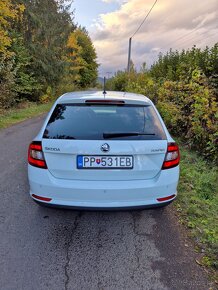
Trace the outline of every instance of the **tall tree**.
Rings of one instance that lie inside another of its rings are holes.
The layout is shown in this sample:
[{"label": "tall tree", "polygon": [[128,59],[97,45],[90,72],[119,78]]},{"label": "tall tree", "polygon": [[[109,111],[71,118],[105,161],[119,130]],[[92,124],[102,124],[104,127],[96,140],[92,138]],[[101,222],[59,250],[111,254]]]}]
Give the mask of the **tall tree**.
[{"label": "tall tree", "polygon": [[73,14],[70,10],[72,2],[71,0],[0,0],[0,108],[7,108],[25,99],[33,101],[47,101],[55,93],[60,93],[70,89],[73,90],[77,87],[83,88],[91,86],[96,82],[98,65],[96,61],[97,56],[87,31],[81,28],[77,29],[73,22]]},{"label": "tall tree", "polygon": [[81,48],[81,52],[80,54],[83,60],[84,61],[83,66],[79,71],[80,75],[80,79],[79,84],[82,88],[84,88],[88,86],[95,86],[98,73],[97,69],[98,71],[97,55],[94,47],[90,37],[88,33],[85,28],[78,28],[75,32],[75,37],[77,41],[77,43]]},{"label": "tall tree", "polygon": [[64,69],[65,64],[62,57],[66,48],[66,43],[70,32],[74,29],[74,25],[72,23],[70,15],[63,5],[62,1],[48,0],[26,0],[26,9],[24,13],[24,37],[25,43],[28,48],[33,59],[33,69],[37,79],[42,86],[43,90],[45,90],[47,86],[57,87]]},{"label": "tall tree", "polygon": [[15,62],[16,54],[12,49],[13,43],[13,38],[11,34],[13,28],[13,24],[18,21],[24,10],[24,6],[20,4],[15,3],[11,0],[1,0],[0,3],[0,108],[5,108],[9,107],[15,103],[16,99],[16,92],[14,91],[16,79],[16,60]]}]

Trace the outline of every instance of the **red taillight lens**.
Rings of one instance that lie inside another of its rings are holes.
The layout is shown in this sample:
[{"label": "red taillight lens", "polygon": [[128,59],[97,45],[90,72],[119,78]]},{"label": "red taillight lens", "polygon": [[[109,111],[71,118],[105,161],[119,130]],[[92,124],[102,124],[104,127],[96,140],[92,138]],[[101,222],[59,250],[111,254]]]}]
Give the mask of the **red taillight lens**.
[{"label": "red taillight lens", "polygon": [[180,157],[179,148],[177,144],[175,143],[168,143],[167,153],[166,154],[165,159],[163,164],[162,169],[169,169],[174,167],[178,165],[180,161]]},{"label": "red taillight lens", "polygon": [[47,169],[47,167],[46,163],[42,149],[42,147],[41,142],[37,141],[33,141],[29,146],[28,155],[28,163],[33,166],[41,168]]}]

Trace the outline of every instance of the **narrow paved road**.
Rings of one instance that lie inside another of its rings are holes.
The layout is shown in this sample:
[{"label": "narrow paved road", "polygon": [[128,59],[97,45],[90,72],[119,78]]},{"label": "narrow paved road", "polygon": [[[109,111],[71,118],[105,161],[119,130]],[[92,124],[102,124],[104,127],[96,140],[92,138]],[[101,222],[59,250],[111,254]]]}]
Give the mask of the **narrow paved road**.
[{"label": "narrow paved road", "polygon": [[195,262],[195,256],[189,248],[185,247],[185,242],[175,218],[172,213],[172,205],[163,210],[147,210],[120,212],[83,212],[43,208],[34,203],[28,195],[27,168],[26,158],[28,145],[40,127],[43,120],[42,116],[19,124],[0,132],[0,270],[0,290],[31,290],[100,289],[150,289],[182,289],[204,290],[209,288],[207,280],[204,273]]}]

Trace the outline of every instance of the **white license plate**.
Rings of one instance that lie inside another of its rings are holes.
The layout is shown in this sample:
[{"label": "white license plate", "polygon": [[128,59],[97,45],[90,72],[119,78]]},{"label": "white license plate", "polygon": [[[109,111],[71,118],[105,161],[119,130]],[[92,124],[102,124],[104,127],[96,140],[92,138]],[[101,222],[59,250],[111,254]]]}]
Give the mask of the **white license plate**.
[{"label": "white license plate", "polygon": [[80,169],[132,169],[133,167],[133,156],[90,156],[81,155],[77,156],[77,168]]}]

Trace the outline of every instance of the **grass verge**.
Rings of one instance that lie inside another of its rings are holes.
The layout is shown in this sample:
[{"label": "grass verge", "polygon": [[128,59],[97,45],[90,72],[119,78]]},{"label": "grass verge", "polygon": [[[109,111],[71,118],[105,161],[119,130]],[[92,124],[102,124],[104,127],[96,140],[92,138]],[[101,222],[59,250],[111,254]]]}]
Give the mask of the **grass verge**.
[{"label": "grass verge", "polygon": [[180,181],[178,191],[179,193],[177,201],[175,205],[181,221],[189,228],[192,236],[196,243],[196,250],[203,254],[198,264],[205,266],[212,270],[213,279],[214,277],[216,282],[218,278],[218,259],[217,255],[218,251],[218,167],[209,164],[198,155],[183,146],[180,146],[181,150],[181,168]]},{"label": "grass verge", "polygon": [[52,102],[45,104],[40,104],[28,102],[29,103],[22,104],[22,107],[19,107],[7,110],[6,112],[0,112],[0,129],[6,128],[12,125],[25,120],[49,111],[52,105]]}]

